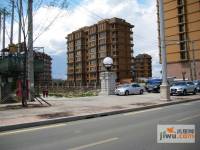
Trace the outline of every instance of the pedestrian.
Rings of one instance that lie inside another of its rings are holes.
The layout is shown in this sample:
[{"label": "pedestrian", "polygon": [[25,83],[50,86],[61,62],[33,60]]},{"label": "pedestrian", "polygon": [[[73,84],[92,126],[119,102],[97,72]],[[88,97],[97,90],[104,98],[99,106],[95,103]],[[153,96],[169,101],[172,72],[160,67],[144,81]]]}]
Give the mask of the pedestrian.
[{"label": "pedestrian", "polygon": [[46,96],[45,89],[44,87],[42,93],[43,91],[43,97],[45,97]]}]

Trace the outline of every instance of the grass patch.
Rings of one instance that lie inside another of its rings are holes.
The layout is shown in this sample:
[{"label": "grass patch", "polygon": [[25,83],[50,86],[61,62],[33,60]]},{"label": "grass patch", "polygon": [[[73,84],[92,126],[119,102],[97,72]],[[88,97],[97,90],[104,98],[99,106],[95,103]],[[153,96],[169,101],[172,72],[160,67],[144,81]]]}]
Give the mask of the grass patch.
[{"label": "grass patch", "polygon": [[72,98],[73,97],[84,97],[93,96],[97,96],[98,94],[98,92],[96,91],[84,91],[86,92],[80,91],[72,91],[74,92],[70,91],[72,92],[60,93],[49,93],[49,96],[62,97]]}]

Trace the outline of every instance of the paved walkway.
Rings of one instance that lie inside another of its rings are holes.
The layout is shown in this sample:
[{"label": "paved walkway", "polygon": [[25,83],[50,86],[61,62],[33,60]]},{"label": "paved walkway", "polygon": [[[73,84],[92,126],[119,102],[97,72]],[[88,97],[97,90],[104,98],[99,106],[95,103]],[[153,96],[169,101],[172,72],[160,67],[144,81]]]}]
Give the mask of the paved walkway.
[{"label": "paved walkway", "polygon": [[[154,93],[144,93],[144,95],[140,95],[118,96],[114,95],[110,96],[95,96],[91,97],[71,98],[63,98],[49,97],[45,99],[53,106],[42,105],[38,102],[30,102],[28,108],[22,108],[21,103],[9,104],[0,104],[0,127],[3,126],[19,124],[26,123],[35,122],[50,119],[62,117],[73,116],[86,115],[94,113],[108,112],[116,110],[124,109],[135,108],[152,105],[166,103],[166,101],[160,101],[160,94]],[[200,94],[195,95],[181,96],[171,96],[172,101],[180,101],[189,99],[190,100],[196,99],[200,98]]]}]

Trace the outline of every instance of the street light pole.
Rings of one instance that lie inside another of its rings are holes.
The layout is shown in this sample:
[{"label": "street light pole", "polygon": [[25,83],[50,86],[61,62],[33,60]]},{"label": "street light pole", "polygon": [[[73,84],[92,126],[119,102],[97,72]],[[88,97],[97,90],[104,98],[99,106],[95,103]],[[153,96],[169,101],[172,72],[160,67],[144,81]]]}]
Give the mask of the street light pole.
[{"label": "street light pole", "polygon": [[170,99],[170,95],[169,86],[167,80],[167,70],[166,53],[165,36],[165,30],[164,32],[165,27],[164,22],[164,15],[163,11],[164,13],[163,4],[163,0],[159,0],[159,13],[160,29],[160,34],[161,48],[161,52],[162,68],[162,85],[160,87],[161,100],[164,100],[169,101]]},{"label": "street light pole", "polygon": [[195,55],[195,48],[194,41],[190,41],[192,45],[192,53],[193,59],[192,57],[193,64],[192,66],[193,68],[192,67],[194,78],[192,79],[196,80],[197,79],[196,68]]}]

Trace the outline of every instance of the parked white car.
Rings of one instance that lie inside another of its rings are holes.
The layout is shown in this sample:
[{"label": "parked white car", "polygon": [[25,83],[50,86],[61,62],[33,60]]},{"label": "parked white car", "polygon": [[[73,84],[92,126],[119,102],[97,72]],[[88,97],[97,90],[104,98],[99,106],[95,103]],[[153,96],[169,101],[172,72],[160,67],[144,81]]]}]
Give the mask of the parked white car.
[{"label": "parked white car", "polygon": [[175,82],[170,88],[170,93],[171,95],[175,94],[182,95],[187,95],[187,93],[191,93],[196,94],[197,91],[196,86],[193,82],[189,81],[181,81],[179,82]]},{"label": "parked white car", "polygon": [[144,88],[140,86],[140,85],[136,83],[131,83],[133,84],[126,84],[118,86],[115,90],[115,94],[118,95],[122,95],[137,94],[143,94],[144,90]]}]

